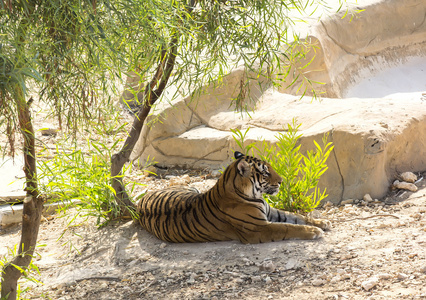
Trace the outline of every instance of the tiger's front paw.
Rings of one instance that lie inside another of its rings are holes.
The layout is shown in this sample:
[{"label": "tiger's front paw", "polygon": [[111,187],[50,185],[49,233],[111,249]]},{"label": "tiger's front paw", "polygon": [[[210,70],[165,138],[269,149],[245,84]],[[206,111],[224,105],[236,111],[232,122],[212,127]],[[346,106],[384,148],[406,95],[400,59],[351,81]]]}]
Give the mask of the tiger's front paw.
[{"label": "tiger's front paw", "polygon": [[323,219],[314,219],[312,222],[313,225],[320,228],[324,230],[329,230],[331,227],[331,222],[329,220]]},{"label": "tiger's front paw", "polygon": [[321,238],[324,234],[323,230],[317,227],[312,226],[308,226],[308,239],[317,239]]}]

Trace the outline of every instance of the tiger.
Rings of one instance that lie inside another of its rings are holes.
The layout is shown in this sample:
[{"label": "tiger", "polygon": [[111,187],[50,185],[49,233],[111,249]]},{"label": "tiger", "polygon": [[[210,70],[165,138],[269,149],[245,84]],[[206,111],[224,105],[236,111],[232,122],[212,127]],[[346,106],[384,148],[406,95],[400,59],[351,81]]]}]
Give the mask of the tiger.
[{"label": "tiger", "polygon": [[282,179],[273,169],[270,164],[257,158],[235,151],[234,155],[235,159],[225,170],[211,189],[204,193],[200,193],[197,189],[184,187],[173,187],[146,193],[137,204],[137,220],[143,228],[163,241],[179,243],[237,240],[245,244],[265,243],[289,239],[317,239],[323,236],[323,230],[330,229],[330,221],[322,219],[313,219],[297,214],[273,208],[263,199],[262,194],[274,195],[278,193]]}]

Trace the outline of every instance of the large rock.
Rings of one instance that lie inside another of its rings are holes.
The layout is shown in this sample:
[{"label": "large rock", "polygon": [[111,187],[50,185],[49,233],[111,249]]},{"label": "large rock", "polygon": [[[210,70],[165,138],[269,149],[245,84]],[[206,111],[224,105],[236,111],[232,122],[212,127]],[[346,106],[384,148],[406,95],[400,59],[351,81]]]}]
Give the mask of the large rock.
[{"label": "large rock", "polygon": [[[426,148],[426,99],[421,93],[373,99],[352,98],[348,99],[328,98],[316,99],[306,96],[302,98],[288,93],[294,90],[278,90],[268,87],[268,80],[250,81],[251,88],[243,101],[250,106],[247,112],[236,112],[232,104],[239,91],[238,87],[244,75],[243,70],[238,69],[227,76],[220,87],[211,85],[198,99],[178,99],[172,105],[164,104],[147,121],[160,120],[154,126],[145,126],[131,159],[154,159],[159,165],[218,169],[228,164],[233,150],[238,150],[230,129],[245,129],[250,126],[246,142],[266,140],[274,144],[276,134],[282,131],[295,117],[300,126],[302,152],[312,148],[314,139],[319,142],[326,132],[335,147],[328,161],[329,170],[324,174],[320,182],[320,187],[327,187],[328,199],[337,204],[343,199],[361,198],[368,192],[374,199],[384,196],[398,172],[426,170],[426,158],[423,154]],[[342,19],[340,14],[331,17],[313,27],[310,39],[317,46],[315,59],[304,74],[328,83],[320,88],[330,97],[342,96],[348,88],[364,76],[366,71],[373,72],[375,63],[380,62],[392,64],[406,56],[414,55],[426,57],[426,2],[418,0],[394,1],[379,1],[368,7],[350,22],[348,18]],[[255,102],[247,101],[251,97]]]},{"label": "large rock", "polygon": [[[383,67],[397,64],[411,56],[426,56],[426,24],[425,20],[426,4],[425,0],[407,0],[403,3],[399,0],[359,1],[371,4],[359,8],[362,12],[352,16],[344,9],[328,18],[324,18],[317,24],[313,24],[309,36],[306,40],[310,43],[311,47],[304,47],[305,57],[296,63],[296,75],[300,74],[312,81],[312,85],[316,92],[329,97],[343,97],[347,89],[362,79],[378,71]],[[292,87],[288,88],[284,85],[281,91],[287,93],[295,94],[299,89],[299,94],[305,90],[298,87],[302,83],[299,79]],[[295,51],[300,51],[302,47],[296,47]],[[307,93],[312,94],[308,86]]]}]

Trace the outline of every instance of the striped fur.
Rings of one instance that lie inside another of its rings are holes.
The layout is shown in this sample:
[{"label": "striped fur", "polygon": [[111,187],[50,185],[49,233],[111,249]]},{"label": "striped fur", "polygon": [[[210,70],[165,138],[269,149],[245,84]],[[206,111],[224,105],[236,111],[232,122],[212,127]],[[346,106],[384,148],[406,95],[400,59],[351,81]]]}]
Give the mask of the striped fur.
[{"label": "striped fur", "polygon": [[199,193],[197,190],[183,187],[176,187],[148,193],[144,195],[138,204],[137,209],[140,224],[147,230],[162,240],[170,242],[200,242],[230,240],[239,240],[244,243],[252,243],[267,242],[288,239],[313,239],[321,237],[323,232],[320,228],[327,229],[331,223],[325,220],[308,219],[303,216],[275,209],[268,205],[262,197],[264,193],[273,195],[277,194],[282,180],[269,164],[256,158],[235,152],[235,161],[228,166],[213,188],[204,193]]}]

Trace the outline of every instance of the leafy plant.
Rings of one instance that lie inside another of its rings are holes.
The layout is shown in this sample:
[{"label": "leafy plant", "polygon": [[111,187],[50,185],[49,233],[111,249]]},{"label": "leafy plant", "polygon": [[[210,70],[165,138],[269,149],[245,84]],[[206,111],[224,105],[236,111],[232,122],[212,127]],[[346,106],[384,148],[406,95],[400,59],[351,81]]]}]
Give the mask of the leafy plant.
[{"label": "leafy plant", "polygon": [[[34,277],[41,274],[37,266],[31,261],[28,267],[24,269],[16,265],[13,266],[18,269],[23,275],[20,280],[21,283],[30,282],[37,284],[43,284]],[[5,265],[9,264],[10,258],[15,256],[18,252],[18,245],[15,245],[12,250],[9,247],[8,251],[9,253],[3,257],[0,258],[0,267],[3,269]],[[29,299],[24,297],[25,293],[31,289],[28,287],[21,289],[21,284],[17,284],[17,299]],[[37,245],[37,247],[42,247],[46,245]],[[0,282],[0,291],[1,289],[1,280]],[[3,300],[3,298],[0,299]]]},{"label": "leafy plant", "polygon": [[[39,160],[39,164],[40,174],[43,174],[40,181],[40,189],[42,193],[49,195],[56,201],[62,201],[64,204],[60,209],[65,212],[69,206],[75,206],[82,214],[97,216],[97,224],[101,226],[107,224],[108,221],[115,218],[119,215],[119,210],[114,199],[114,190],[111,186],[110,163],[110,158],[112,154],[117,148],[120,140],[116,139],[112,145],[109,145],[105,142],[92,140],[88,137],[87,142],[87,146],[84,151],[75,144],[71,147],[74,151],[66,150],[71,148],[65,143],[56,146],[56,155],[47,160]],[[133,190],[137,183],[132,183],[133,187],[129,189]],[[131,168],[131,163],[128,168]]]},{"label": "leafy plant", "polygon": [[280,132],[276,137],[278,140],[276,146],[265,141],[261,142],[261,148],[255,146],[255,142],[245,145],[244,142],[248,129],[243,134],[238,130],[234,130],[234,139],[243,151],[247,154],[250,149],[253,153],[255,149],[259,157],[271,164],[274,169],[283,179],[279,193],[275,196],[264,195],[266,201],[273,207],[290,211],[309,212],[316,208],[325,197],[327,197],[326,190],[321,191],[317,186],[318,182],[320,178],[328,168],[326,162],[333,148],[332,143],[327,141],[328,135],[325,135],[322,140],[323,148],[314,140],[315,149],[308,151],[304,156],[300,151],[301,146],[298,142],[302,135],[297,133],[300,125],[296,125],[293,120],[293,124],[288,124],[288,129],[285,134]]},{"label": "leafy plant", "polygon": [[234,140],[240,148],[245,155],[248,155],[250,151],[253,151],[253,148],[255,144],[255,142],[245,145],[246,140],[246,136],[250,128],[249,126],[245,131],[243,134],[239,129],[231,129],[231,133],[232,132],[234,136],[233,135]]}]

